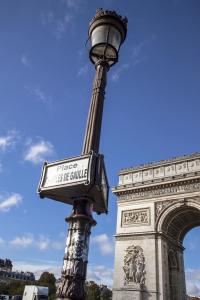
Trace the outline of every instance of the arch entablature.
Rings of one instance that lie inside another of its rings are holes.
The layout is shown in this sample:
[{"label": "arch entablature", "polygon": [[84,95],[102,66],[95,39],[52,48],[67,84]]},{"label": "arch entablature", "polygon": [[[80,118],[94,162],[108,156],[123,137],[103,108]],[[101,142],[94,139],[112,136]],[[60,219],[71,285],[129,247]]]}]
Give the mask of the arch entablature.
[{"label": "arch entablature", "polygon": [[185,235],[189,230],[197,226],[200,226],[200,197],[193,199],[194,198],[181,199],[176,202],[171,204],[162,211],[157,220],[156,225],[156,231],[159,232],[164,233],[171,238],[177,242],[182,243]]}]

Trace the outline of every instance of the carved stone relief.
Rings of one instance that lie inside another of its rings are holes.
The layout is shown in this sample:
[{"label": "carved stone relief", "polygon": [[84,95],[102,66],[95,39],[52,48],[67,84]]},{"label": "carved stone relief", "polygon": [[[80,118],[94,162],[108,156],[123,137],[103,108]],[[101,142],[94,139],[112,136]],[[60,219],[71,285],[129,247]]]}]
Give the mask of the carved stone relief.
[{"label": "carved stone relief", "polygon": [[180,202],[176,200],[168,200],[166,201],[160,201],[155,204],[156,206],[155,215],[156,213],[156,221],[164,209],[171,205],[172,204],[176,202]]},{"label": "carved stone relief", "polygon": [[158,178],[162,178],[170,176],[173,176],[181,174],[185,174],[187,173],[200,171],[200,159],[196,158],[189,161],[184,161],[177,163],[169,163],[169,160],[167,164],[167,165],[160,166],[156,166],[154,167],[141,170],[137,169],[137,168],[131,172],[131,169],[129,169],[129,172],[125,174],[121,174],[120,177],[119,184],[125,184],[134,183],[142,181],[150,180]]},{"label": "carved stone relief", "polygon": [[121,225],[122,227],[138,225],[150,225],[150,208],[144,208],[142,209],[138,209],[122,211],[122,216]]},{"label": "carved stone relief", "polygon": [[145,273],[146,275],[145,266],[145,258],[143,253],[143,249],[139,246],[135,246],[133,245],[128,247],[125,251],[124,262],[123,268],[124,274],[124,284],[126,285],[131,284],[135,284],[144,285],[145,283]]},{"label": "carved stone relief", "polygon": [[187,183],[183,183],[178,185],[162,187],[158,187],[157,189],[146,190],[142,191],[139,190],[135,191],[133,190],[132,194],[127,195],[123,195],[119,196],[119,200],[125,201],[127,200],[131,200],[145,198],[157,197],[165,195],[178,194],[190,192],[200,191],[200,182],[191,183],[189,182]]},{"label": "carved stone relief", "polygon": [[[162,299],[179,300],[186,299],[183,253],[184,249],[181,245],[185,227],[194,224],[198,219],[197,209],[200,203],[200,153],[193,157],[179,158],[175,160],[163,162],[122,170],[120,173],[120,184],[112,190],[118,198],[118,222],[121,226],[117,226],[116,241],[116,263],[113,299],[140,299],[140,297],[155,298],[159,295],[158,298]],[[148,224],[153,223],[151,227],[144,226]],[[119,259],[122,261],[119,265]],[[151,241],[155,241],[154,245]]]}]

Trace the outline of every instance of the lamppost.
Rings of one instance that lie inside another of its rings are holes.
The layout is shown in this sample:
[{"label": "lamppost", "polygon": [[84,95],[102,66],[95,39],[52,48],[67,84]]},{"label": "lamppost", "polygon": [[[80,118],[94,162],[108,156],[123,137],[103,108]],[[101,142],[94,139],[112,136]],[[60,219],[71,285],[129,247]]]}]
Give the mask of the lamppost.
[{"label": "lamppost", "polygon": [[93,209],[98,213],[107,212],[108,186],[103,157],[99,152],[100,137],[102,118],[107,71],[118,61],[118,55],[121,44],[124,42],[127,30],[127,19],[123,18],[114,11],[105,11],[99,8],[89,26],[89,38],[91,45],[89,56],[96,69],[96,74],[94,79],[93,88],[84,141],[82,155],[78,158],[44,165],[41,181],[38,190],[41,197],[47,197],[73,205],[73,209],[71,215],[65,219],[69,224],[68,235],[66,245],[60,285],[57,292],[59,299],[77,300],[81,300],[85,299],[85,290],[84,286],[85,282],[88,258],[89,240],[91,227],[96,225],[96,221],[93,219],[92,214]]}]

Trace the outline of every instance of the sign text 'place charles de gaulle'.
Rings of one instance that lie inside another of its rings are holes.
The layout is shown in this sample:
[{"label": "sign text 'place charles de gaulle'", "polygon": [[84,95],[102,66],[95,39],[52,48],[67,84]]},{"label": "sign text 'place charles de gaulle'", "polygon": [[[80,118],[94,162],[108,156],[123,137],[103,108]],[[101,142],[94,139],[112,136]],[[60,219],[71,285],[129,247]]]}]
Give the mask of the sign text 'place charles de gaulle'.
[{"label": "sign text 'place charles de gaulle'", "polygon": [[67,159],[44,164],[38,190],[41,198],[45,197],[62,202],[73,205],[73,204],[79,194],[79,198],[84,197],[90,198],[94,204],[94,210],[98,213],[107,213],[108,192],[109,188],[106,174],[104,162],[103,155],[96,155],[92,153],[88,155],[83,155]]}]

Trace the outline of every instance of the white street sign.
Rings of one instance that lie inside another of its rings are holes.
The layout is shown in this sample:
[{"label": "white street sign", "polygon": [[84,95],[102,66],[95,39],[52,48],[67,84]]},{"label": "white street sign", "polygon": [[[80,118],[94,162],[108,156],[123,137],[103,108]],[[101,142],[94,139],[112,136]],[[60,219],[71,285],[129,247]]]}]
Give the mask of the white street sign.
[{"label": "white street sign", "polygon": [[39,192],[41,198],[45,198],[45,197],[68,204],[73,205],[76,198],[90,199],[93,203],[94,212],[103,213],[107,212],[108,200],[108,194],[109,188],[104,163],[103,156],[99,154],[97,155],[92,153],[87,155],[83,155],[71,158],[50,163],[44,163],[41,178],[38,189],[38,194]]},{"label": "white street sign", "polygon": [[43,186],[45,188],[63,185],[64,184],[71,184],[75,183],[84,182],[88,180],[89,158],[90,157],[88,157],[65,162],[59,163],[52,165],[47,165],[46,170],[44,177]]}]

